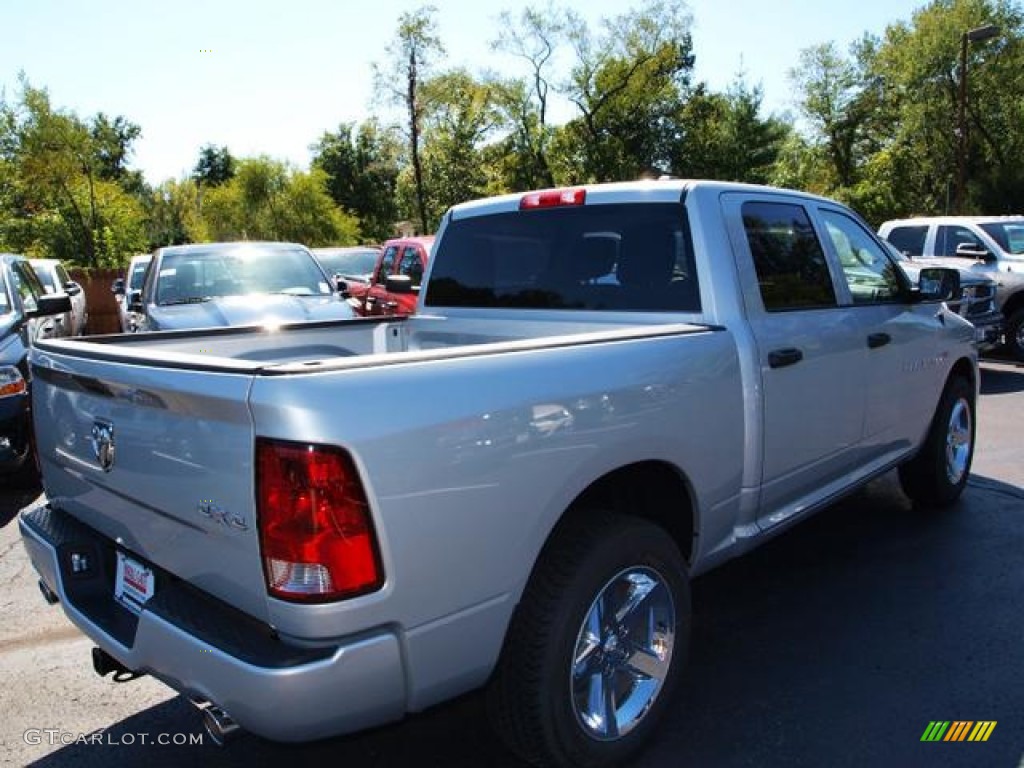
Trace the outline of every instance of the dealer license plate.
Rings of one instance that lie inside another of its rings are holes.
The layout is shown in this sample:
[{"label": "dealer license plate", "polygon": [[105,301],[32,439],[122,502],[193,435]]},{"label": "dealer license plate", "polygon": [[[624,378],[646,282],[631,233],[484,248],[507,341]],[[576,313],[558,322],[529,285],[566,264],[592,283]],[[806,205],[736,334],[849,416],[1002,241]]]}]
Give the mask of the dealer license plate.
[{"label": "dealer license plate", "polygon": [[119,551],[117,551],[117,564],[114,596],[117,601],[135,613],[139,613],[142,606],[153,596],[155,589],[155,578],[152,569],[140,563],[136,560]]}]

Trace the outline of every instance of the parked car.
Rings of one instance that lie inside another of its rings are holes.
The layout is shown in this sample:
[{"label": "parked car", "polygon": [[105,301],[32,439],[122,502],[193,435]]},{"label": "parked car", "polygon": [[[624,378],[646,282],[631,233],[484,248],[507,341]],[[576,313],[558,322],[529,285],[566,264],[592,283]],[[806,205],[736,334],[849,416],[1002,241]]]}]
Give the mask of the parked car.
[{"label": "parked car", "polygon": [[[986,352],[999,348],[1003,343],[1003,317],[995,302],[997,283],[991,276],[958,266],[960,277],[960,296],[953,297],[946,303],[949,308],[972,323],[976,329],[976,340],[980,350]],[[900,251],[887,240],[883,239],[883,243],[890,251],[901,267],[915,283],[919,280],[921,270],[925,268],[948,265],[935,260],[918,257],[912,257]]]},{"label": "parked car", "polygon": [[951,216],[917,217],[883,222],[878,233],[889,240],[897,249],[914,257],[925,257],[930,264],[967,269],[989,275],[997,282],[996,303],[1003,317],[1006,349],[1017,361],[1024,362],[1024,216]]},{"label": "parked car", "polygon": [[311,249],[314,255],[320,263],[326,273],[333,278],[348,282],[369,283],[382,249],[376,246],[353,246],[351,247],[328,247]]},{"label": "parked car", "polygon": [[151,254],[142,254],[132,257],[130,262],[125,277],[115,279],[112,284],[111,289],[117,303],[119,326],[121,332],[134,332],[138,330],[139,320],[137,313],[128,310],[128,296],[132,293],[141,290],[147,268],[152,258]]},{"label": "parked car", "polygon": [[86,331],[88,317],[85,293],[81,285],[72,279],[58,259],[30,259],[30,263],[47,294],[66,293],[70,299],[72,308],[69,312],[52,317],[58,336],[72,336],[83,335]]},{"label": "parked car", "polygon": [[22,481],[34,481],[38,474],[33,454],[31,411],[30,372],[27,356],[34,340],[64,336],[64,329],[57,321],[59,315],[71,312],[71,300],[65,292],[47,293],[28,260],[14,254],[0,254],[0,474]]},{"label": "parked car", "polygon": [[[196,702],[215,741],[245,728],[273,740],[312,740],[380,725],[485,685],[496,730],[513,750],[536,765],[619,768],[648,740],[682,681],[692,616],[689,582],[896,467],[905,493],[921,507],[946,507],[960,498],[971,473],[979,376],[973,326],[942,303],[959,294],[956,270],[925,267],[914,286],[862,218],[840,203],[796,191],[712,181],[651,181],[539,191],[459,204],[444,216],[414,315],[343,322],[47,341],[32,353],[41,401],[36,423],[48,502],[20,515],[21,535],[46,595],[96,644],[92,660],[98,673],[150,673]],[[859,255],[855,264],[840,256],[847,245]],[[44,678],[26,680],[45,694]]]},{"label": "parked car", "polygon": [[428,264],[430,251],[435,240],[434,236],[418,236],[392,239],[385,242],[379,261],[374,270],[369,284],[359,299],[359,314],[367,316],[394,315],[408,315],[415,312],[422,280]]},{"label": "parked car", "polygon": [[239,242],[172,246],[157,250],[147,271],[142,290],[129,294],[128,311],[139,314],[139,331],[171,330],[252,324],[283,324],[295,322],[352,318],[354,314],[351,308],[333,287],[330,279],[309,250],[300,244],[260,242]]}]

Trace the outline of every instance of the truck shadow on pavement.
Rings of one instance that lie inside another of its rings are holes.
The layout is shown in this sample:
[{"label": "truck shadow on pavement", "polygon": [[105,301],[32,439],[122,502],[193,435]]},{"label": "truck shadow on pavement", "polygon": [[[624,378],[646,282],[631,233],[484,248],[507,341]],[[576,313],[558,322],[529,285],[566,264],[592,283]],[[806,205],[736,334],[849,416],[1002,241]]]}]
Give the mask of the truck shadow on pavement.
[{"label": "truck shadow on pavement", "polygon": [[[647,751],[633,765],[641,767],[696,766],[929,765],[1017,765],[1024,740],[1024,696],[1015,682],[1024,679],[1024,656],[1019,652],[1024,620],[1018,606],[1024,583],[1018,555],[1024,548],[1024,490],[985,477],[975,477],[959,504],[934,513],[912,508],[891,473],[748,555],[695,580],[690,660],[684,682]],[[299,746],[273,744],[247,734],[220,750],[206,737],[201,746],[147,746],[125,743],[125,735],[200,734],[199,716],[181,696],[112,725],[105,733],[111,744],[67,746],[35,762],[33,766],[234,766],[334,764],[368,768],[422,766],[511,768],[522,765],[503,751],[487,727],[482,696],[475,693],[394,725],[355,735]],[[985,744],[936,745],[919,741],[930,720],[997,720],[992,738]]]},{"label": "truck shadow on pavement", "polygon": [[980,391],[982,395],[995,394],[1009,394],[1024,391],[1024,364],[1020,364],[1010,368],[1006,365],[995,366],[989,365],[983,365],[981,370]]},{"label": "truck shadow on pavement", "polygon": [[41,492],[39,488],[27,488],[7,486],[0,495],[0,529],[12,523],[22,509],[30,505],[40,496]]}]

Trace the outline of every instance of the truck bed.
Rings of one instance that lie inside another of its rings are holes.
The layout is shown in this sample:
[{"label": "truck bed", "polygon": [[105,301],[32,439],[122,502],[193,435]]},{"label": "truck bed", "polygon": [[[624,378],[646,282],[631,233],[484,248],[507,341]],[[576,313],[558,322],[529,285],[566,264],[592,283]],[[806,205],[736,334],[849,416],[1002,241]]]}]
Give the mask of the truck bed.
[{"label": "truck bed", "polygon": [[685,323],[667,322],[664,315],[653,313],[598,313],[566,319],[565,313],[537,312],[533,319],[524,319],[520,310],[513,324],[499,311],[492,318],[424,316],[382,319],[372,318],[272,327],[252,326],[136,334],[118,334],[39,344],[40,349],[76,357],[148,366],[242,373],[294,373],[300,370],[350,368],[497,352],[680,333],[702,328]]}]

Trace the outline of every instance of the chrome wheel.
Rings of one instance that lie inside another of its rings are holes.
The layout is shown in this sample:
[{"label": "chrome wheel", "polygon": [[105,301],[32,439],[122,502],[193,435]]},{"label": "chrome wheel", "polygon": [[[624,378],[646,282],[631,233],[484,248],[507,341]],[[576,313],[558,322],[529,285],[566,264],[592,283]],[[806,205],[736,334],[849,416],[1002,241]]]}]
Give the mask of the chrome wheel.
[{"label": "chrome wheel", "polygon": [[971,455],[972,427],[972,420],[970,404],[962,397],[955,401],[951,410],[947,431],[946,442],[946,469],[949,482],[955,485],[959,483],[967,470]]},{"label": "chrome wheel", "polygon": [[671,591],[664,578],[655,570],[645,567],[634,567],[622,571],[607,582],[591,605],[577,635],[571,670],[571,688],[573,709],[578,721],[589,736],[602,741],[615,740],[628,733],[643,719],[660,693],[671,663],[675,639],[676,610]]}]

